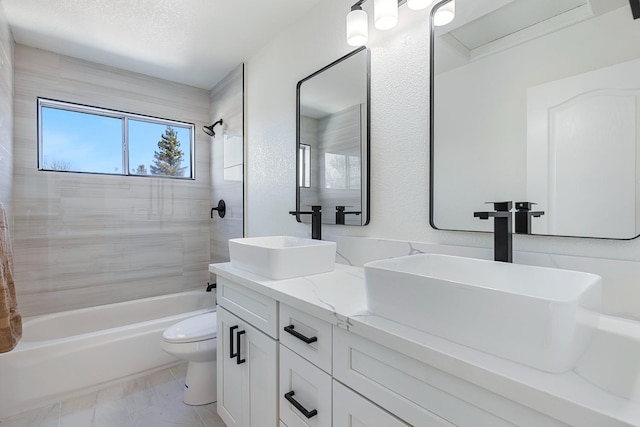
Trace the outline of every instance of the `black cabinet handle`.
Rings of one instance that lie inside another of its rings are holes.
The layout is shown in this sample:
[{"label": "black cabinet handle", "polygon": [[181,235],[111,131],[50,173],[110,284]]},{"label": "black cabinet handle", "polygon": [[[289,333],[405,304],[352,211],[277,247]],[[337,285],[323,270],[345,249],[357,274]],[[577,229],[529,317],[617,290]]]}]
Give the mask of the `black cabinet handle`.
[{"label": "black cabinet handle", "polygon": [[236,333],[237,347],[237,352],[236,356],[237,358],[237,362],[236,362],[238,365],[243,363],[247,361],[245,359],[241,359],[241,336],[245,334],[247,332],[245,331],[237,331]]},{"label": "black cabinet handle", "polygon": [[230,342],[229,346],[230,350],[230,356],[229,354],[230,359],[237,357],[237,353],[234,352],[234,338],[233,331],[239,327],[237,325],[229,328],[229,332]]},{"label": "black cabinet handle", "polygon": [[317,415],[317,410],[315,409],[309,411],[305,408],[297,401],[292,397],[296,394],[293,390],[284,395],[285,399],[288,401],[299,411],[308,419],[313,417],[313,416]]},{"label": "black cabinet handle", "polygon": [[310,344],[317,341],[319,339],[316,337],[307,337],[294,330],[294,325],[292,324],[284,327],[284,330],[288,333],[301,340],[308,344]]}]

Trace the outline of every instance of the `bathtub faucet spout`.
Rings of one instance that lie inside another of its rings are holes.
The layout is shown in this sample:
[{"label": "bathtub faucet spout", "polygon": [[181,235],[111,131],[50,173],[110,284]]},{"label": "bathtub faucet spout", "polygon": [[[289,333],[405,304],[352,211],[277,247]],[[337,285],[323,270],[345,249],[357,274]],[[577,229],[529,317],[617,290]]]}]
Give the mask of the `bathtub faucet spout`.
[{"label": "bathtub faucet spout", "polygon": [[216,288],[216,282],[215,282],[211,284],[209,282],[207,283],[206,292],[211,292],[212,290],[212,289]]}]

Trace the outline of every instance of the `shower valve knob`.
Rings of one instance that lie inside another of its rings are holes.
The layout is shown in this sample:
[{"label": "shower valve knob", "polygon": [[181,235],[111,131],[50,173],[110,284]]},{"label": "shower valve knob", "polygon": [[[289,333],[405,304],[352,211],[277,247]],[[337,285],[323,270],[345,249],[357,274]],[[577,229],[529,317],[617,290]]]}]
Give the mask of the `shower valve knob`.
[{"label": "shower valve knob", "polygon": [[224,201],[225,200],[220,200],[218,203],[217,207],[213,207],[211,210],[211,218],[213,218],[214,212],[215,211],[217,211],[220,218],[224,218],[226,214],[226,205]]}]

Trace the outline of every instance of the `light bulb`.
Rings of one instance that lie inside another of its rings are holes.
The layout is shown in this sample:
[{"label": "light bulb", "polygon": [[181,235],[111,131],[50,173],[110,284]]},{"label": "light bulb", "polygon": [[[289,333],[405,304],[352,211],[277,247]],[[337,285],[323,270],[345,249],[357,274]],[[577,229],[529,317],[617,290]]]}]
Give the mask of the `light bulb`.
[{"label": "light bulb", "polygon": [[374,17],[375,27],[380,30],[387,30],[393,28],[397,24],[398,18],[398,7],[397,0],[374,0]]},{"label": "light bulb", "polygon": [[455,0],[453,0],[448,3],[440,7],[435,13],[433,18],[433,22],[435,26],[443,26],[448,24],[454,20],[455,16]]},{"label": "light bulb", "polygon": [[368,20],[367,13],[361,9],[351,10],[347,15],[346,22],[347,43],[352,46],[361,46],[366,44],[368,40]]},{"label": "light bulb", "polygon": [[420,10],[424,9],[429,6],[432,2],[432,0],[407,0],[407,7],[412,10]]}]

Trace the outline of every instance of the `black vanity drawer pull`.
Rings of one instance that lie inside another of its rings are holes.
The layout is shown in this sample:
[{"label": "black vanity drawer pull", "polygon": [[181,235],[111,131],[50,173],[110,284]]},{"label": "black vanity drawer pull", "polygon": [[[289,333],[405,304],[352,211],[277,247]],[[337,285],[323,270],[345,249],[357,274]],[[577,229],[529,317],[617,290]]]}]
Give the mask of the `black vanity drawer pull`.
[{"label": "black vanity drawer pull", "polygon": [[229,332],[230,342],[229,346],[230,350],[230,356],[229,354],[230,359],[237,357],[237,353],[234,352],[234,336],[233,331],[239,327],[237,325],[229,328]]},{"label": "black vanity drawer pull", "polygon": [[241,336],[245,334],[247,332],[245,331],[237,331],[236,333],[237,347],[237,352],[236,356],[237,358],[237,362],[236,362],[238,365],[243,363],[247,360],[241,358]]},{"label": "black vanity drawer pull", "polygon": [[284,330],[288,333],[301,340],[308,344],[318,341],[318,338],[314,336],[315,337],[306,337],[303,335],[294,330],[294,325],[292,324],[284,327]]},{"label": "black vanity drawer pull", "polygon": [[309,411],[305,408],[297,401],[292,397],[296,394],[293,390],[284,395],[285,399],[288,401],[299,411],[308,419],[313,417],[313,416],[317,415],[317,410],[315,409]]}]

